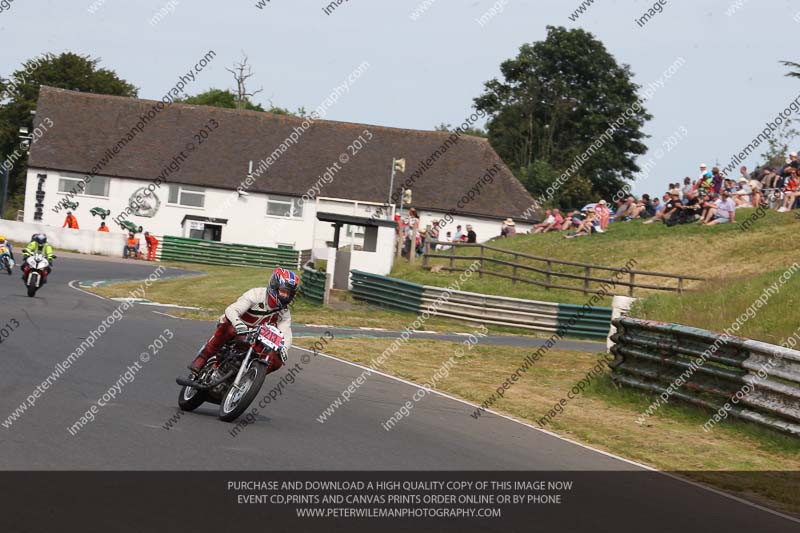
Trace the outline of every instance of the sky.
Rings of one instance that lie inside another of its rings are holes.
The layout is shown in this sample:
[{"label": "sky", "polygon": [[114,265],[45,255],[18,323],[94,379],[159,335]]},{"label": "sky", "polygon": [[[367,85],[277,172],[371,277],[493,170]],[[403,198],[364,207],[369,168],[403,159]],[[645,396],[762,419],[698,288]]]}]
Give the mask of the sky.
[{"label": "sky", "polygon": [[[636,83],[644,86],[664,80],[645,105],[654,118],[646,126],[648,152],[637,160],[641,165],[651,160],[650,170],[637,177],[632,189],[636,194],[663,192],[667,183],[698,174],[699,163],[724,165],[800,94],[800,80],[786,77],[781,60],[800,61],[796,35],[800,30],[800,4],[783,0],[661,0],[661,11],[641,26],[635,21],[657,2],[596,0],[574,21],[570,19],[581,0],[348,0],[325,13],[329,0],[260,0],[224,2],[205,0],[0,0],[0,75],[9,76],[24,60],[45,52],[73,52],[101,58],[103,65],[139,88],[139,97],[158,99],[210,49],[217,55],[185,90],[191,96],[212,87],[234,89],[232,74],[225,70],[247,54],[254,73],[249,88],[265,90],[253,99],[261,104],[313,110],[365,60],[370,66],[327,113],[326,119],[427,130],[441,123],[459,124],[472,113],[473,99],[482,93],[485,82],[499,75],[499,63],[516,55],[521,45],[545,39],[547,25],[584,28],[600,39],[618,62],[630,65]],[[745,163],[752,167],[759,162],[760,149]],[[678,60],[680,64],[666,80],[663,73]]]}]

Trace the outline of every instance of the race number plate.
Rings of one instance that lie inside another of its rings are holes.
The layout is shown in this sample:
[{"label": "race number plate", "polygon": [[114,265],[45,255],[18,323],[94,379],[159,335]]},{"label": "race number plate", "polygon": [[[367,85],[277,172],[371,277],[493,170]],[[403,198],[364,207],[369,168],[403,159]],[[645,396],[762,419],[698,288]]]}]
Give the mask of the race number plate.
[{"label": "race number plate", "polygon": [[280,347],[283,340],[283,335],[281,331],[273,325],[265,324],[261,326],[259,333],[259,340],[267,347],[273,350],[279,350]]}]

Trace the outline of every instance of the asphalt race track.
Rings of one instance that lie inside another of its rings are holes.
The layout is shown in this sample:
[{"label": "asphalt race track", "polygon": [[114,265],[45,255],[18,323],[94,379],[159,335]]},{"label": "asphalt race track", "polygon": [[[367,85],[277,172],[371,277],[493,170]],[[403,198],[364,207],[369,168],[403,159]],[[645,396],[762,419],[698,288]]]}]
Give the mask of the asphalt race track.
[{"label": "asphalt race track", "polygon": [[[9,427],[0,426],[0,468],[7,470],[578,470],[638,470],[638,466],[492,414],[472,419],[473,406],[440,396],[428,395],[390,432],[380,426],[416,391],[414,386],[374,373],[352,398],[322,424],[316,418],[363,372],[361,368],[322,356],[312,358],[292,383],[234,438],[229,432],[235,426],[217,420],[217,406],[207,404],[195,412],[184,414],[169,431],[162,426],[176,414],[178,387],[174,381],[212,330],[212,324],[156,315],[157,308],[135,305],[88,350]],[[0,275],[0,326],[15,320],[20,324],[0,345],[3,364],[0,381],[0,422],[9,423],[7,418],[35,389],[119,304],[69,287],[71,280],[119,278],[144,279],[155,269],[151,264],[61,258],[50,281],[35,298],[28,298],[16,269],[13,276]],[[655,509],[713,510],[717,526],[742,528],[751,523],[761,531],[779,531],[788,524],[784,518],[662,475],[666,495],[679,501],[661,502]],[[167,328],[175,336],[137,372],[106,407],[100,408],[95,420],[72,436],[67,430],[106,392]],[[262,394],[274,386],[286,370],[281,369],[266,380]],[[289,366],[307,353],[293,348]]]}]

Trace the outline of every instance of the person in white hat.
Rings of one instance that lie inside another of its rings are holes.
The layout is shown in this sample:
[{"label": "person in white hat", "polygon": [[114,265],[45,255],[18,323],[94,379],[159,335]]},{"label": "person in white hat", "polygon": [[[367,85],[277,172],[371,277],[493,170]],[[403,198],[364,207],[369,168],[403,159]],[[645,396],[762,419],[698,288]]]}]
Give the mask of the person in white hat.
[{"label": "person in white hat", "polygon": [[509,216],[503,223],[501,229],[501,237],[512,237],[516,235],[515,222]]},{"label": "person in white hat", "polygon": [[703,180],[706,176],[708,173],[708,168],[706,164],[701,162],[700,167],[700,173],[699,180]]},{"label": "person in white hat", "polygon": [[740,207],[752,207],[752,189],[747,179],[743,176],[739,178],[738,185],[732,196],[737,208]]}]

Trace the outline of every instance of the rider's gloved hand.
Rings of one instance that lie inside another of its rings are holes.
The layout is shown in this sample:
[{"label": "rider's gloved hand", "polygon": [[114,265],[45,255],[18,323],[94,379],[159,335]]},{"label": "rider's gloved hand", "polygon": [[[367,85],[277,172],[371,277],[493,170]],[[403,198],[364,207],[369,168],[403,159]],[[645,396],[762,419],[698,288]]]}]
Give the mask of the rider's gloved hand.
[{"label": "rider's gloved hand", "polygon": [[244,323],[239,323],[234,326],[236,331],[236,335],[244,335],[248,332],[248,328],[247,327]]}]

